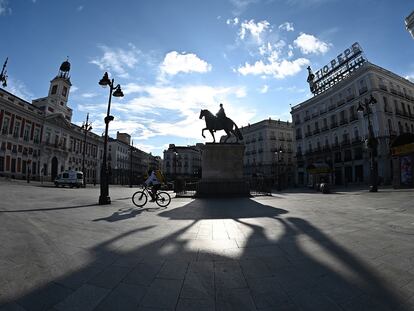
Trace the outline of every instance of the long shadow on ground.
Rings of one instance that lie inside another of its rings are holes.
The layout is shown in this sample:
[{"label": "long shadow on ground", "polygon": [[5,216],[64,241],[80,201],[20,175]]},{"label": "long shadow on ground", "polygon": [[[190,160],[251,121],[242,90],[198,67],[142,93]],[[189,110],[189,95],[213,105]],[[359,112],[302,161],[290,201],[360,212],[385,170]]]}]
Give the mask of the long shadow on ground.
[{"label": "long shadow on ground", "polygon": [[[408,310],[394,289],[382,281],[377,272],[310,223],[304,219],[289,217],[286,210],[259,203],[251,199],[213,200],[194,200],[183,206],[160,212],[157,216],[171,220],[155,222],[159,224],[130,230],[98,244],[89,250],[93,260],[88,264],[10,301],[1,296],[4,310],[75,310],[136,310],[140,307],[173,310],[347,310]],[[172,228],[163,235],[153,238],[158,232],[166,229],[167,224]],[[216,229],[224,235],[214,240]],[[144,236],[149,241],[142,243]]]}]

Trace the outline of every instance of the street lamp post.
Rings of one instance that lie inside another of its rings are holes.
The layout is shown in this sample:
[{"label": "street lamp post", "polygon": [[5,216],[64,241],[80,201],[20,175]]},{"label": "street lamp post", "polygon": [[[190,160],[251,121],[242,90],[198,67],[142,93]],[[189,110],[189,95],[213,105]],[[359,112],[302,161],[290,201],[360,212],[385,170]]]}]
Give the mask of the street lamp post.
[{"label": "street lamp post", "polygon": [[133,161],[132,157],[133,153],[133,139],[132,142],[130,149],[130,183],[129,187],[132,188],[132,183],[133,173],[132,169],[133,171]]},{"label": "street lamp post", "polygon": [[111,200],[109,196],[108,181],[109,174],[107,164],[107,155],[108,133],[108,129],[110,121],[114,120],[114,117],[110,115],[110,111],[111,101],[112,96],[117,97],[123,97],[124,95],[119,84],[114,87],[114,79],[110,80],[106,71],[103,77],[98,84],[104,87],[109,86],[109,98],[108,103],[107,114],[104,120],[105,122],[104,146],[102,163],[101,168],[101,175],[99,205],[111,204]]},{"label": "street lamp post", "polygon": [[360,101],[358,106],[357,111],[362,114],[366,111],[368,120],[368,136],[367,145],[370,150],[370,182],[371,184],[369,192],[378,192],[378,185],[377,166],[375,160],[376,155],[377,157],[377,150],[378,142],[375,136],[373,131],[373,127],[370,118],[371,108],[369,107],[377,103],[376,99],[371,95],[369,100],[364,100],[364,106]]},{"label": "street lamp post", "polygon": [[85,159],[86,147],[86,143],[87,135],[88,131],[92,130],[91,122],[90,124],[89,121],[89,114],[88,112],[85,123],[81,126],[81,128],[84,132],[83,150],[82,157],[82,163],[83,181],[83,186],[85,189],[86,185],[86,181],[85,166]]},{"label": "street lamp post", "polygon": [[277,184],[277,190],[280,191],[281,191],[280,178],[279,164],[280,158],[279,160],[279,155],[282,154],[283,151],[280,145],[279,150],[278,149],[275,153],[277,158],[276,165],[277,172],[276,170]]},{"label": "street lamp post", "polygon": [[8,78],[7,74],[6,65],[7,67],[8,58],[6,58],[6,60],[3,65],[2,70],[0,74],[0,82],[1,82],[3,87],[7,87],[7,76]]}]

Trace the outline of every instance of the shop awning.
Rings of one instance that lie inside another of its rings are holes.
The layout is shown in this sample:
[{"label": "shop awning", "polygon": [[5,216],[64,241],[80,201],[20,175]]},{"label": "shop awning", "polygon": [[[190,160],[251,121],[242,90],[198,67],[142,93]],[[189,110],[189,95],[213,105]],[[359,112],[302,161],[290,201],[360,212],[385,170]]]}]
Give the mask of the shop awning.
[{"label": "shop awning", "polygon": [[414,153],[414,134],[410,133],[404,133],[395,138],[391,145],[391,151],[393,156],[402,155],[413,153]]},{"label": "shop awning", "polygon": [[332,170],[330,170],[330,166],[326,163],[313,163],[307,167],[307,172],[311,174],[319,174],[328,173]]}]

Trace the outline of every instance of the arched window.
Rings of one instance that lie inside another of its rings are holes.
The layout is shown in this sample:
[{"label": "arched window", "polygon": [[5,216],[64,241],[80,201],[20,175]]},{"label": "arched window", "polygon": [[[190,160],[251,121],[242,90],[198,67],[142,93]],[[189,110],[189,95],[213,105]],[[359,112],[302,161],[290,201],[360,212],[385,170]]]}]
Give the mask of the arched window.
[{"label": "arched window", "polygon": [[391,135],[393,131],[392,120],[390,119],[388,119],[388,130],[390,135]]},{"label": "arched window", "polygon": [[400,134],[404,133],[403,126],[402,126],[400,121],[398,122],[399,134]]}]

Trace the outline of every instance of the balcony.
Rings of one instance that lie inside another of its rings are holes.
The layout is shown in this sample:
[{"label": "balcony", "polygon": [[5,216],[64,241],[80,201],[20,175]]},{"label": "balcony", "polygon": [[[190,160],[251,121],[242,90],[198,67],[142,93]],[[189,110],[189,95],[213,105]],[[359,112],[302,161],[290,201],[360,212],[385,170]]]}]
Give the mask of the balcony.
[{"label": "balcony", "polygon": [[397,95],[397,91],[393,88],[390,88],[390,92],[393,94]]},{"label": "balcony", "polygon": [[285,138],[283,137],[279,137],[279,141],[285,141]]},{"label": "balcony", "polygon": [[296,135],[296,140],[301,140],[302,139],[302,135],[300,134],[301,135]]},{"label": "balcony", "polygon": [[348,102],[352,101],[355,97],[355,95],[353,94],[346,97],[347,102]]},{"label": "balcony", "polygon": [[362,138],[360,137],[355,137],[354,139],[353,137],[352,144],[354,145],[362,143]]},{"label": "balcony", "polygon": [[330,126],[331,129],[338,127],[338,126],[337,122],[332,122]]},{"label": "balcony", "polygon": [[348,139],[344,139],[341,144],[341,146],[346,146],[350,145],[350,142],[349,137]]},{"label": "balcony", "polygon": [[305,116],[304,121],[306,121],[310,120],[310,116]]},{"label": "balcony", "polygon": [[341,100],[337,102],[337,105],[338,107],[344,105],[345,104],[345,100]]},{"label": "balcony", "polygon": [[320,129],[318,128],[313,131],[314,136],[315,134],[319,134],[320,133]]},{"label": "balcony", "polygon": [[348,119],[346,118],[344,118],[340,120],[340,125],[343,125],[348,123]]},{"label": "balcony", "polygon": [[312,133],[310,132],[306,132],[305,135],[305,137],[308,137],[312,135]]},{"label": "balcony", "polygon": [[352,115],[352,113],[349,119],[349,122],[352,122],[358,119],[356,115]]},{"label": "balcony", "polygon": [[295,125],[298,125],[302,122],[300,120],[295,120]]},{"label": "balcony", "polygon": [[335,109],[337,107],[334,105],[332,105],[328,107],[329,112],[330,111]]},{"label": "balcony", "polygon": [[321,129],[322,132],[327,131],[328,131],[329,127],[326,125],[327,126],[323,126]]},{"label": "balcony", "polygon": [[321,115],[326,113],[328,111],[325,109],[321,109],[319,113]]},{"label": "balcony", "polygon": [[359,89],[359,95],[361,95],[367,92],[368,90],[369,89],[365,86]]},{"label": "balcony", "polygon": [[379,84],[379,87],[381,90],[388,91],[387,86],[383,84]]}]

